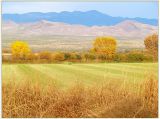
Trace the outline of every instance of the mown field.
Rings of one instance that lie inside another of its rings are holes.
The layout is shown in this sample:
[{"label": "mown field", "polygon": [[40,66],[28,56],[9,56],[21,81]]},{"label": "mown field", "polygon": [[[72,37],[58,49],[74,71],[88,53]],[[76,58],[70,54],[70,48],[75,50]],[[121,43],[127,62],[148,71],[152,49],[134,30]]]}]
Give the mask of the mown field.
[{"label": "mown field", "polygon": [[156,63],[109,63],[89,64],[70,64],[67,63],[63,64],[3,64],[2,67],[2,78],[4,82],[11,81],[13,81],[12,80],[17,82],[25,80],[29,80],[34,83],[35,82],[37,82],[43,85],[47,85],[48,81],[58,85],[60,87],[64,88],[69,87],[73,84],[78,83],[76,82],[82,83],[88,86],[91,85],[95,85],[103,83],[106,81],[125,81],[125,83],[138,83],[146,79],[146,75],[152,74],[156,76],[157,78],[158,74],[158,64]]}]

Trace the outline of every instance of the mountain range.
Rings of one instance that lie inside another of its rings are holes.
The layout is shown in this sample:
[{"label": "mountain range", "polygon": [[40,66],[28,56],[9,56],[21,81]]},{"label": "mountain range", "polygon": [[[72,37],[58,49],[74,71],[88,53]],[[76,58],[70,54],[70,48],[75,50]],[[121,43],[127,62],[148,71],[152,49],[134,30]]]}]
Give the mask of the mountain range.
[{"label": "mountain range", "polygon": [[55,35],[68,36],[104,36],[123,37],[136,38],[143,39],[148,35],[153,33],[158,32],[158,27],[156,26],[145,24],[135,21],[127,20],[112,26],[93,26],[77,25],[73,25],[65,23],[58,22],[54,22],[43,20],[41,21],[29,23],[16,23],[12,21],[4,22],[3,21],[2,28],[2,34],[7,34],[4,36],[9,36],[13,35],[16,36],[21,36],[25,37],[30,36],[51,36]]},{"label": "mountain range", "polygon": [[158,25],[158,20],[156,19],[138,18],[140,17],[133,18],[115,17],[110,16],[106,14],[99,12],[95,10],[91,10],[93,11],[80,12],[82,11],[75,11],[71,12],[65,11],[59,13],[53,12],[43,13],[39,12],[35,12],[20,14],[2,14],[2,20],[5,21],[13,21],[17,23],[23,23],[36,22],[44,20],[54,22],[61,22],[69,24],[75,24],[89,26],[112,26],[124,21],[129,20],[131,20],[139,22],[145,24],[154,25],[154,26]]},{"label": "mountain range", "polygon": [[17,40],[23,40],[28,42],[34,51],[53,50],[72,50],[81,51],[91,49],[93,40],[98,36],[112,36],[116,38],[118,42],[118,49],[122,50],[129,49],[140,48],[144,48],[144,38],[149,35],[153,33],[158,33],[158,28],[157,23],[159,22],[155,19],[136,18],[132,19],[131,18],[113,17],[106,15],[96,11],[81,12],[75,11],[77,12],[72,12],[50,13],[37,13],[15,14],[3,14],[2,19],[2,48],[9,48],[12,41]]}]

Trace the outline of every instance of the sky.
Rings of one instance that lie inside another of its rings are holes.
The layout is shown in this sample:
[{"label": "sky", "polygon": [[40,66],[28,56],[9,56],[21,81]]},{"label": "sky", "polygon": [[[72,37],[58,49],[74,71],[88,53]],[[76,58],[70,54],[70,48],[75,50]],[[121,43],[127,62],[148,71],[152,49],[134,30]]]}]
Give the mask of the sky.
[{"label": "sky", "polygon": [[53,12],[72,11],[83,11],[96,10],[103,13],[107,14],[111,16],[115,16],[118,17],[118,16],[123,17],[136,18],[134,17],[149,18],[151,19],[154,18],[158,19],[158,2],[2,2],[2,13],[17,13],[19,14],[31,12],[44,12],[42,13],[49,12]]}]

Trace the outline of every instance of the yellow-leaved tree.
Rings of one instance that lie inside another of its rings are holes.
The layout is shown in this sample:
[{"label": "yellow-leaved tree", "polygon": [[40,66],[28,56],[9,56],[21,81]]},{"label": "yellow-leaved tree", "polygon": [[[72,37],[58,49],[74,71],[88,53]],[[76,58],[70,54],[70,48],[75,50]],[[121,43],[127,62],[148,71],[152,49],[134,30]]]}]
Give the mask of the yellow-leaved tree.
[{"label": "yellow-leaved tree", "polygon": [[115,55],[116,51],[117,45],[116,39],[112,37],[97,37],[94,42],[93,44],[93,48],[92,51],[97,54],[100,55],[106,56],[107,58],[111,58]]},{"label": "yellow-leaved tree", "polygon": [[144,42],[145,46],[145,47],[147,50],[149,54],[151,54],[155,62],[157,60],[158,56],[158,35],[157,34],[153,34],[145,38]]},{"label": "yellow-leaved tree", "polygon": [[12,43],[11,46],[12,57],[15,59],[18,59],[25,60],[30,53],[31,53],[31,49],[29,47],[28,43],[27,43],[23,41],[16,41]]}]

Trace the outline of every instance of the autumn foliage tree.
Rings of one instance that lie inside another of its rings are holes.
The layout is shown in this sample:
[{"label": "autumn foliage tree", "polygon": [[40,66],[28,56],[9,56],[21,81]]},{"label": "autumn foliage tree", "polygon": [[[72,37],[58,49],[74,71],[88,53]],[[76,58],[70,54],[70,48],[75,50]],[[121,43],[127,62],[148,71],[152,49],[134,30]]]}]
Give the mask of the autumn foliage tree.
[{"label": "autumn foliage tree", "polygon": [[15,59],[18,59],[23,60],[27,58],[27,56],[31,53],[31,49],[30,49],[28,44],[26,42],[20,41],[16,41],[12,43],[11,46],[12,57]]},{"label": "autumn foliage tree", "polygon": [[116,51],[117,43],[115,38],[111,37],[97,37],[94,42],[93,44],[93,48],[92,51],[97,54],[108,58],[111,58],[115,55]]},{"label": "autumn foliage tree", "polygon": [[153,34],[145,38],[144,42],[145,46],[145,47],[147,50],[149,54],[151,54],[155,62],[156,59],[157,61],[158,53],[158,35],[157,34]]}]

